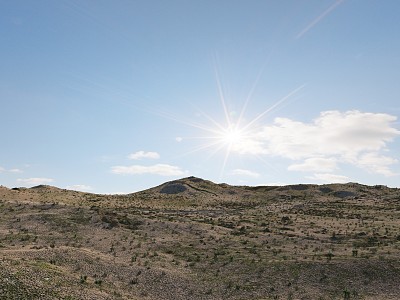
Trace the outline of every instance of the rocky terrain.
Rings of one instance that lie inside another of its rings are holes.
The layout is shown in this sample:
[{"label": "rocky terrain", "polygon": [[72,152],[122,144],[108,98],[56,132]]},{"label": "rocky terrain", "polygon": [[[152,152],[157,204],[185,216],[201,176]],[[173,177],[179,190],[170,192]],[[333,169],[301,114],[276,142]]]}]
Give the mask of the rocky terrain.
[{"label": "rocky terrain", "polygon": [[358,184],[304,185],[247,187],[218,184],[192,177],[166,183],[146,191],[125,195],[101,195],[71,191],[49,186],[39,186],[32,188],[0,188],[0,299],[233,299],[400,299],[400,190],[383,186],[367,186]]}]

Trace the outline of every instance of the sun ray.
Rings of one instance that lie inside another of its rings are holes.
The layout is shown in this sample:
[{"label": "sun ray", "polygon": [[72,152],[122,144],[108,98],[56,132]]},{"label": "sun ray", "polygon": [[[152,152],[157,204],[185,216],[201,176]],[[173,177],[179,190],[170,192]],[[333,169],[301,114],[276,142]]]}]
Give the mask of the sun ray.
[{"label": "sun ray", "polygon": [[239,127],[242,122],[243,118],[247,109],[247,107],[259,82],[264,71],[270,59],[271,55],[272,52],[270,52],[268,56],[266,58],[257,76],[255,81],[252,86],[246,98],[243,106],[241,110],[240,114],[238,118],[238,125]]},{"label": "sun ray", "polygon": [[252,86],[248,93],[240,112],[239,116],[234,118],[230,113],[225,96],[223,87],[216,63],[214,61],[214,68],[220,103],[222,107],[223,113],[221,120],[215,118],[208,113],[200,109],[190,102],[190,104],[202,118],[195,121],[182,119],[169,112],[161,111],[157,113],[162,116],[180,123],[207,133],[201,136],[186,137],[182,140],[196,140],[203,141],[196,147],[179,155],[184,156],[198,152],[208,152],[206,161],[225,148],[223,156],[221,160],[220,178],[222,178],[230,158],[232,154],[245,155],[250,155],[259,159],[271,169],[274,169],[262,159],[260,154],[264,153],[263,145],[264,141],[260,139],[263,126],[259,121],[306,86],[306,84],[301,85],[291,91],[283,97],[279,99],[264,111],[248,121],[244,119],[247,108],[260,81],[265,68],[266,64],[261,68]]},{"label": "sun ray", "polygon": [[245,130],[249,128],[255,123],[262,118],[268,113],[281,104],[291,97],[293,95],[302,89],[306,86],[306,84],[302,84],[302,85],[298,87],[276,102],[266,110],[260,114],[248,123],[243,127],[243,130]]},{"label": "sun ray", "polygon": [[248,123],[241,127],[239,123],[233,124],[232,122],[230,126],[224,127],[210,116],[199,109],[197,109],[215,128],[211,126],[199,123],[191,122],[180,119],[164,112],[163,115],[168,117],[168,118],[192,127],[211,133],[212,135],[192,137],[185,137],[185,139],[213,141],[209,143],[203,144],[190,151],[186,152],[185,155],[216,147],[211,156],[218,152],[225,147],[226,151],[222,165],[222,173],[225,168],[230,155],[235,149],[243,149],[247,147],[246,143],[254,137],[253,133],[262,128],[255,123],[273,109],[285,101],[306,85],[302,85],[292,91],[262,113]]},{"label": "sun ray", "polygon": [[298,39],[302,37],[304,35],[311,29],[324,19],[327,15],[335,9],[342,3],[345,1],[343,0],[337,0],[327,9],[316,18],[310,23],[300,32],[297,34],[296,39]]},{"label": "sun ray", "polygon": [[226,121],[229,127],[230,125],[231,127],[231,120],[227,105],[226,104],[224,93],[222,87],[218,70],[216,64],[214,64],[214,70],[216,78],[217,85],[221,103],[222,105]]},{"label": "sun ray", "polygon": [[224,148],[226,146],[223,144],[218,143],[221,144],[215,148],[214,151],[213,151],[207,156],[207,160],[214,156]]},{"label": "sun ray", "polygon": [[220,140],[218,140],[218,141],[201,145],[189,151],[183,152],[185,153],[178,155],[181,156],[185,156],[198,152],[208,149],[216,149],[206,158],[208,159],[214,155],[222,149],[225,145],[220,142]]},{"label": "sun ray", "polygon": [[[208,126],[204,124],[191,121],[187,121],[175,116],[170,113],[163,111],[165,112],[158,112],[154,114],[156,114],[163,117],[174,121],[188,126],[206,131],[210,133],[217,134],[219,131],[216,129],[212,127]],[[217,123],[218,125],[222,130],[223,126]]]},{"label": "sun ray", "polygon": [[197,111],[203,115],[201,116],[203,116],[213,123],[213,124],[221,130],[224,130],[224,126],[219,123],[206,113],[197,107],[193,105],[191,106],[194,106]]},{"label": "sun ray", "polygon": [[232,145],[230,144],[226,150],[222,166],[220,172],[219,178],[221,179],[222,178],[225,171],[225,170],[227,163],[228,160],[231,152]]}]

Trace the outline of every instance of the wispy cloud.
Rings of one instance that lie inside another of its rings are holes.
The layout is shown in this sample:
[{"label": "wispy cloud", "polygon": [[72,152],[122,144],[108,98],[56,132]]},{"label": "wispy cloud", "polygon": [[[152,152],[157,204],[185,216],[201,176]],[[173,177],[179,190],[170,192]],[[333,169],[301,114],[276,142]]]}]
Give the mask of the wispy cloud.
[{"label": "wispy cloud", "polygon": [[288,170],[293,171],[314,172],[331,172],[337,168],[337,160],[334,158],[325,158],[317,157],[315,158],[309,158],[304,160],[304,162],[297,164],[293,164],[288,167]]},{"label": "wispy cloud", "polygon": [[288,183],[280,182],[269,182],[261,185],[262,186],[284,186],[289,185]]},{"label": "wispy cloud", "polygon": [[15,173],[22,173],[24,172],[20,169],[14,168],[10,169],[6,169],[2,167],[0,167],[0,172],[4,172]]},{"label": "wispy cloud", "polygon": [[361,155],[357,161],[356,160],[355,164],[371,173],[376,173],[381,174],[387,176],[393,176],[398,175],[398,174],[391,171],[390,168],[391,165],[398,163],[398,160],[387,156],[381,155],[378,153],[368,153]]},{"label": "wispy cloud", "polygon": [[17,179],[18,184],[19,183],[31,185],[35,185],[48,184],[54,182],[54,179],[50,178],[27,178],[23,179]]},{"label": "wispy cloud", "polygon": [[134,153],[133,153],[128,156],[129,159],[134,160],[139,160],[144,158],[147,159],[159,159],[160,157],[160,155],[156,152],[151,152],[139,151]]},{"label": "wispy cloud", "polygon": [[248,170],[242,169],[236,169],[231,172],[232,176],[233,175],[245,176],[252,177],[256,178],[260,176],[260,174],[259,173]]},{"label": "wispy cloud", "polygon": [[247,143],[245,147],[232,150],[245,154],[252,154],[276,156],[292,160],[297,162],[287,167],[291,171],[302,171],[324,173],[329,173],[339,168],[337,163],[350,164],[365,169],[370,172],[388,176],[395,175],[389,168],[399,160],[382,154],[387,151],[387,144],[400,135],[400,131],[394,127],[396,117],[388,114],[380,113],[366,113],[355,110],[346,112],[332,111],[325,111],[310,123],[306,123],[285,118],[276,118],[273,125],[263,127],[260,131],[251,137],[251,143]]},{"label": "wispy cloud", "polygon": [[113,192],[107,193],[105,194],[112,195],[124,195],[134,193],[135,191],[126,192],[116,191],[118,192]]},{"label": "wispy cloud", "polygon": [[327,173],[317,173],[312,176],[308,176],[307,178],[325,183],[345,183],[350,181],[350,178],[346,176],[333,174]]},{"label": "wispy cloud", "polygon": [[71,185],[66,187],[66,189],[78,191],[84,191],[82,192],[91,191],[94,189],[91,186],[79,184],[75,184],[77,185]]},{"label": "wispy cloud", "polygon": [[180,176],[185,174],[185,172],[180,168],[179,167],[166,164],[155,164],[157,165],[145,166],[140,165],[122,166],[115,166],[111,168],[111,172],[115,174],[151,174],[163,176]]},{"label": "wispy cloud", "polygon": [[304,35],[311,29],[324,19],[325,17],[335,9],[342,3],[345,1],[343,0],[336,0],[330,7],[323,12],[316,18],[303,29],[296,35],[296,39],[298,39],[302,37]]}]

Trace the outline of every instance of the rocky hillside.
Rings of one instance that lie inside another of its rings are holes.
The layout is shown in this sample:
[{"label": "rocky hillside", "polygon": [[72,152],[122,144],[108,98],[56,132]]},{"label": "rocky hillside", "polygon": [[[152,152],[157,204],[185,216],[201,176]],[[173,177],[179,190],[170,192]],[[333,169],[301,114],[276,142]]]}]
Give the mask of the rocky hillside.
[{"label": "rocky hillside", "polygon": [[400,190],[381,186],[367,186],[358,184],[304,185],[247,187],[218,184],[192,177],[166,183],[148,190],[127,195],[99,195],[66,190],[48,186],[29,188],[0,188],[0,299],[214,299],[398,299],[400,294]]}]

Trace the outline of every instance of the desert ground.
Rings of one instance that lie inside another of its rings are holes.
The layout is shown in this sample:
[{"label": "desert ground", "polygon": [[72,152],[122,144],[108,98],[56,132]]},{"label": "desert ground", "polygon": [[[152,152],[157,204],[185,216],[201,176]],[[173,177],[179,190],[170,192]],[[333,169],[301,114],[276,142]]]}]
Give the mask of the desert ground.
[{"label": "desert ground", "polygon": [[143,299],[147,300],[182,299],[400,299],[400,189],[378,185],[368,186],[355,183],[322,185],[261,186],[253,187],[216,184],[194,176],[166,183],[148,190],[125,195],[102,195],[72,191],[44,185],[31,188],[0,188],[0,299]]}]

